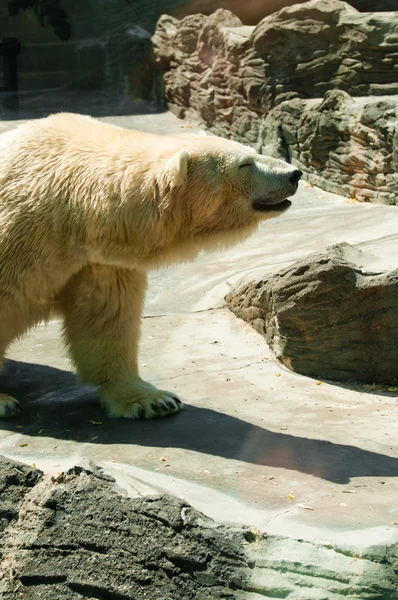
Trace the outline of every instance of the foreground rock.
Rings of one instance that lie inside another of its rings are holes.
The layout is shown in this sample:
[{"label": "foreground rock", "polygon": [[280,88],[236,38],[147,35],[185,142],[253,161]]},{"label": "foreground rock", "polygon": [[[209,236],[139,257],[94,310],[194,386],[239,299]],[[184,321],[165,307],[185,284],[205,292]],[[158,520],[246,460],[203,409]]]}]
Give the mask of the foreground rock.
[{"label": "foreground rock", "polygon": [[[1,542],[0,593],[2,599],[78,600],[84,598],[103,600],[189,600],[242,599],[253,600],[261,596],[293,599],[322,599],[337,600],[347,597],[376,598],[394,598],[398,580],[394,570],[397,564],[397,546],[371,548],[360,557],[349,549],[333,548],[275,536],[266,536],[253,531],[218,527],[183,501],[167,496],[132,500],[117,490],[111,478],[98,471],[89,471],[76,467],[52,480],[43,477],[42,473],[15,462],[0,458],[2,492],[13,495],[19,509],[10,517]],[[3,515],[5,499],[1,494],[0,509]]]},{"label": "foreground rock", "polygon": [[5,460],[0,457],[0,545],[2,545],[4,533],[9,525],[18,519],[18,515],[25,497],[39,482],[42,476],[41,471],[29,467],[12,461]]},{"label": "foreground rock", "polygon": [[388,273],[374,272],[366,266],[371,264],[372,257],[347,244],[342,243],[299,262],[263,280],[251,283],[227,296],[228,307],[238,316],[251,323],[266,339],[278,359],[288,368],[305,375],[332,380],[395,385],[397,381],[398,346],[397,342],[398,320],[398,269]]},{"label": "foreground rock", "polygon": [[[168,16],[161,17],[153,39],[156,64],[164,79],[164,99],[178,116],[198,119],[214,133],[250,144],[264,153],[276,154],[296,164],[310,175],[310,179],[331,191],[363,200],[395,204],[398,197],[398,185],[395,181],[398,154],[397,129],[397,96],[396,59],[398,52],[398,12],[384,13],[360,13],[349,5],[338,0],[311,0],[284,9],[263,19],[256,27],[244,26],[236,16],[226,10],[220,10],[210,16],[192,15],[180,21]],[[323,96],[332,90],[343,90],[346,94],[327,96],[321,105]],[[392,98],[381,102],[373,96],[388,96]],[[363,98],[354,102],[350,96]]]},{"label": "foreground rock", "polygon": [[[111,478],[77,467],[51,481],[42,480],[30,494],[19,472],[28,470],[23,465],[2,460],[1,464],[2,473],[13,483],[16,503],[24,493],[24,501],[5,532],[2,542],[2,563],[0,569],[0,596],[5,599],[26,598],[53,598],[69,600],[84,598],[172,600],[234,598],[232,589],[241,589],[247,563],[243,555],[244,532],[235,533],[206,524],[206,519],[185,503],[169,496],[142,500],[131,500],[113,488]],[[37,471],[31,471],[31,481],[36,475]]]}]

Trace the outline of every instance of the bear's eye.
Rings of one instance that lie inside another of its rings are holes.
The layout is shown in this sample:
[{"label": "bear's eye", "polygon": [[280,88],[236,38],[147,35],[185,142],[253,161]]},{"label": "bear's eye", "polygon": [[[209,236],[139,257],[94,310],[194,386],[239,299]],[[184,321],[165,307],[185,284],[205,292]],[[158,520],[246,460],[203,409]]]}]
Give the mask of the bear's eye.
[{"label": "bear's eye", "polygon": [[252,163],[250,162],[245,162],[247,163],[243,163],[239,165],[239,169],[247,167],[251,167],[252,165]]}]

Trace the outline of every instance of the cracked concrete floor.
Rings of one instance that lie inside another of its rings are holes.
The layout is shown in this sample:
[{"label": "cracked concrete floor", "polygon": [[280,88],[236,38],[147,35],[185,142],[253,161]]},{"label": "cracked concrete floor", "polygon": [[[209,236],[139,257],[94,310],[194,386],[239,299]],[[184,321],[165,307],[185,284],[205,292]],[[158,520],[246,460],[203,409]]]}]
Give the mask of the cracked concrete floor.
[{"label": "cracked concrete floor", "polygon": [[[218,522],[246,524],[264,531],[315,541],[344,543],[357,548],[398,541],[398,504],[397,393],[318,381],[292,373],[274,361],[262,337],[224,308],[224,296],[231,286],[285,265],[336,242],[362,243],[382,267],[397,267],[398,208],[358,204],[303,184],[290,210],[279,218],[263,224],[258,233],[240,246],[225,252],[202,256],[194,263],[151,274],[144,324],[140,363],[143,377],[165,389],[176,390],[185,401],[185,408],[178,416],[163,420],[140,422],[107,419],[98,405],[95,390],[78,386],[60,340],[60,324],[55,321],[40,326],[12,346],[0,380],[1,389],[19,397],[25,406],[22,417],[0,423],[0,453],[55,474],[75,464],[87,465],[91,461],[101,465],[133,496],[164,491],[185,499]],[[124,126],[154,131],[184,131],[185,124],[168,113],[116,117],[104,119]],[[12,128],[16,123],[2,122],[0,129]]]}]

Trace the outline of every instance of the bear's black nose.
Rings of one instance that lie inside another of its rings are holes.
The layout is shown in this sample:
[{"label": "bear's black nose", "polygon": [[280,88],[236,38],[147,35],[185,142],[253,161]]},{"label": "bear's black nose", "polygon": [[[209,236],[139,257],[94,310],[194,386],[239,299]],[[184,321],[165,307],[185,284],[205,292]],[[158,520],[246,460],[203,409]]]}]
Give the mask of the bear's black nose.
[{"label": "bear's black nose", "polygon": [[290,180],[294,185],[297,184],[303,174],[304,173],[300,170],[295,170],[293,174],[291,175]]}]

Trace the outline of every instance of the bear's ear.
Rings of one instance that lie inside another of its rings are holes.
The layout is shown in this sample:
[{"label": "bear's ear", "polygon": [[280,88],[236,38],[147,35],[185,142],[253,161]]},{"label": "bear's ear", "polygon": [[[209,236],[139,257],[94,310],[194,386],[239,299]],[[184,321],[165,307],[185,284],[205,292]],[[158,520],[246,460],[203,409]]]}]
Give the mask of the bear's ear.
[{"label": "bear's ear", "polygon": [[190,155],[187,151],[183,149],[172,155],[166,162],[157,179],[158,186],[161,196],[163,196],[173,189],[180,187],[186,182],[187,178]]}]

